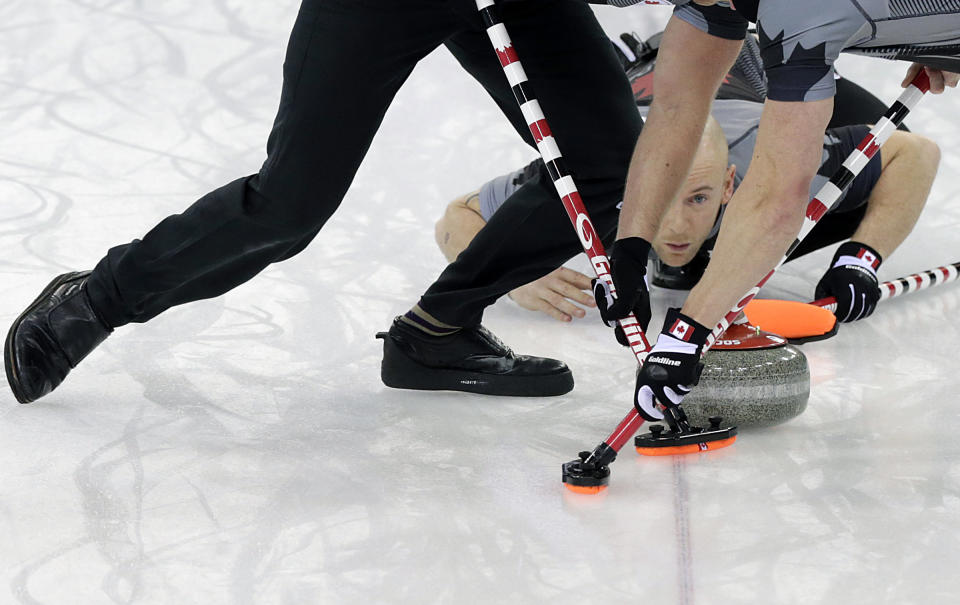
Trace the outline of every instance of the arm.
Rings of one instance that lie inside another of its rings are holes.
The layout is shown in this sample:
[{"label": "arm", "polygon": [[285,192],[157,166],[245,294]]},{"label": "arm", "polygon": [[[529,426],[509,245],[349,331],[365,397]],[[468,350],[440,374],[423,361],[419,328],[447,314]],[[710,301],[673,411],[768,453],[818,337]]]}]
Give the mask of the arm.
[{"label": "arm", "polygon": [[867,196],[865,212],[851,239],[838,247],[829,267],[815,288],[815,298],[820,299],[830,296],[836,299],[835,316],[842,322],[858,321],[871,315],[879,301],[880,293],[877,272],[883,259],[889,256],[911,231],[923,207],[937,169],[940,152],[935,144],[917,135],[899,132],[891,136],[880,155],[880,173],[869,192],[859,192],[859,196]]},{"label": "arm", "polygon": [[809,102],[766,101],[752,161],[740,187],[729,202],[712,257],[702,278],[691,292],[682,310],[669,308],[661,333],[637,374],[633,401],[640,415],[649,420],[665,418],[665,412],[658,410],[655,401],[665,407],[669,424],[676,425],[677,407],[699,380],[703,348],[713,327],[740,299],[776,265],[800,229],[811,181],[819,165],[822,150],[823,134],[832,112],[832,97]]},{"label": "arm", "polygon": [[448,205],[443,215],[437,222],[435,226],[435,239],[445,257],[448,262],[453,262],[457,257],[469,244],[486,223],[481,213],[479,202],[479,192],[475,191],[469,194],[457,198]]},{"label": "arm", "polygon": [[633,156],[627,179],[624,205],[620,217],[618,239],[636,236],[652,242],[665,209],[674,198],[690,167],[717,89],[739,51],[742,41],[723,39],[706,33],[674,16],[668,24],[661,41],[654,83],[656,94]]},{"label": "arm", "polygon": [[930,67],[926,67],[917,63],[913,63],[908,69],[907,73],[902,82],[901,87],[906,88],[918,73],[921,69],[925,69],[930,81],[930,87],[929,92],[936,94],[940,94],[944,92],[946,87],[956,88],[960,80],[960,74]]},{"label": "arm", "polygon": [[821,157],[824,131],[832,113],[833,98],[808,102],[786,102],[767,100],[761,120],[753,160],[743,182],[730,201],[712,258],[702,279],[692,291],[682,312],[705,326],[713,327],[747,291],[759,282],[778,262],[799,231],[808,199],[810,182],[818,167]]},{"label": "arm", "polygon": [[[546,276],[511,291],[508,295],[523,308],[533,311],[540,311],[560,321],[569,322],[575,317],[583,318],[586,311],[575,303],[588,307],[596,307],[593,297],[585,292],[591,289],[591,279],[584,274],[561,266]],[[469,244],[486,223],[481,212],[478,191],[456,199],[449,204],[444,214],[435,225],[435,240],[448,261],[452,262]]]},{"label": "arm", "polygon": [[939,148],[934,142],[915,134],[898,131],[892,134],[881,152],[882,174],[870,194],[865,215],[851,239],[872,246],[885,260],[898,247],[912,230],[924,206],[937,171],[940,157]]}]

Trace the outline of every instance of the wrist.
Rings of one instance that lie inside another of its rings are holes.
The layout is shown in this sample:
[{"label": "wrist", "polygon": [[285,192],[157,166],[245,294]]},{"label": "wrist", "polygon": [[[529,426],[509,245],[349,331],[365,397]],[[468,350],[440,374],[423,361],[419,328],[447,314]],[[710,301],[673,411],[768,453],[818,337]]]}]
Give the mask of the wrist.
[{"label": "wrist", "polygon": [[859,266],[876,276],[877,271],[882,262],[882,257],[875,249],[868,245],[860,242],[852,241],[848,241],[839,246],[833,258],[832,268],[844,266]]},{"label": "wrist", "polygon": [[658,338],[655,349],[659,352],[665,352],[685,354],[699,354],[711,332],[711,330],[690,317],[681,313],[678,308],[670,308],[666,315],[661,333]]},{"label": "wrist", "polygon": [[645,274],[651,245],[647,240],[641,237],[627,237],[625,238],[616,240],[611,248],[611,257],[615,257],[619,260],[624,260],[629,259],[636,268]]}]

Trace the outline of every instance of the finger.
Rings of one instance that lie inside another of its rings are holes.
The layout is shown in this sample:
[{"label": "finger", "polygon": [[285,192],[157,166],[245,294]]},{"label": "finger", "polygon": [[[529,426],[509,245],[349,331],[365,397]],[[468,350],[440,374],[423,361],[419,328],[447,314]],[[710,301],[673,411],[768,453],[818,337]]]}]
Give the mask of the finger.
[{"label": "finger", "polygon": [[548,302],[557,309],[568,316],[581,318],[585,316],[585,311],[581,308],[573,304],[561,295],[552,292],[548,297]]},{"label": "finger", "polygon": [[930,92],[937,94],[941,94],[944,90],[944,83],[943,72],[937,69],[925,68],[930,82]]},{"label": "finger", "polygon": [[852,284],[848,284],[848,289],[844,290],[842,294],[843,298],[838,298],[838,312],[841,308],[845,310],[845,313],[842,320],[838,314],[838,318],[843,323],[849,322],[854,310],[854,303],[856,295]]},{"label": "finger", "polygon": [[609,327],[616,327],[616,322],[609,318],[607,311],[614,304],[616,300],[613,296],[610,286],[607,282],[601,279],[596,279],[593,283],[595,299],[598,307],[600,309],[602,318]]},{"label": "finger", "polygon": [[666,386],[663,389],[664,400],[665,399],[664,403],[668,403],[673,406],[680,405],[686,393],[682,393],[677,391],[670,387]]},{"label": "finger", "polygon": [[644,291],[637,299],[633,308],[633,312],[640,326],[642,331],[646,332],[649,326],[652,314],[648,291]]},{"label": "finger", "polygon": [[857,319],[858,320],[865,318],[868,314],[869,303],[867,299],[866,293],[860,293],[860,298],[858,304],[858,311],[859,311]]},{"label": "finger", "polygon": [[865,317],[867,312],[867,295],[861,292],[859,302],[857,302],[857,306],[859,313],[857,313],[857,319],[854,321],[859,321]]},{"label": "finger", "polygon": [[832,292],[828,292],[824,282],[825,282],[824,278],[821,278],[821,281],[816,284],[814,295],[814,300],[818,300],[824,298],[828,296],[832,296]]},{"label": "finger", "polygon": [[590,277],[584,274],[565,267],[562,267],[560,271],[560,275],[563,280],[568,283],[571,284],[579,290],[590,290],[592,281]]},{"label": "finger", "polygon": [[572,284],[568,282],[561,282],[558,286],[556,290],[561,295],[578,303],[595,308],[596,304],[593,296]]},{"label": "finger", "polygon": [[507,295],[522,308],[532,311],[541,311],[541,298],[538,294],[529,292],[531,284],[515,289]]},{"label": "finger", "polygon": [[538,310],[561,322],[568,322],[572,321],[572,318],[547,300],[541,300],[541,304],[538,306]]},{"label": "finger", "polygon": [[912,81],[920,71],[922,68],[922,66],[916,63],[912,63],[909,67],[905,77],[901,83],[901,88],[906,88]]},{"label": "finger", "polygon": [[626,318],[632,311],[631,301],[626,300],[622,295],[617,297],[613,298],[613,303],[608,306],[605,311],[606,322],[612,327],[615,327],[617,320]]},{"label": "finger", "polygon": [[662,420],[664,416],[661,410],[658,409],[655,403],[653,392],[650,387],[643,385],[636,391],[635,402],[638,411],[646,420],[653,421]]},{"label": "finger", "polygon": [[958,83],[960,83],[960,74],[952,72],[943,72],[944,74],[945,84],[950,87],[953,88],[957,87]]},{"label": "finger", "polygon": [[851,303],[851,307],[850,312],[844,321],[847,323],[851,323],[857,321],[860,317],[862,315],[864,302],[862,293],[854,293]]}]

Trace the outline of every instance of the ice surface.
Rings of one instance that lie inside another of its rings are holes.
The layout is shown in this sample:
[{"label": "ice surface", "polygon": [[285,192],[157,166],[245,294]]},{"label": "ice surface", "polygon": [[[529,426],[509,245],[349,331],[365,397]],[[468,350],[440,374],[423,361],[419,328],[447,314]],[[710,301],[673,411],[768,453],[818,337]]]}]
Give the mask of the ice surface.
[{"label": "ice surface", "polygon": [[[19,406],[4,387],[0,397],[0,603],[610,603],[956,603],[960,596],[953,574],[960,559],[960,423],[957,407],[959,285],[886,302],[869,321],[844,327],[837,339],[805,346],[814,380],[809,410],[789,425],[746,433],[730,450],[682,459],[641,459],[628,447],[613,467],[612,488],[600,498],[569,496],[560,484],[560,464],[603,439],[629,407],[634,362],[592,318],[564,326],[503,301],[491,309],[485,323],[519,351],[563,357],[574,369],[578,386],[569,396],[540,400],[387,390],[379,381],[380,344],[372,336],[412,303],[444,266],[432,240],[432,224],[448,200],[533,157],[477,87],[443,50],[425,60],[399,95],[341,210],[309,250],[221,298],[173,310],[147,325],[123,328],[87,359],[55,394],[31,406]],[[283,48],[297,5],[292,0],[191,2],[8,0],[0,5],[0,317],[4,329],[55,273],[92,266],[110,245],[129,240],[217,185],[257,169],[277,101]],[[959,259],[957,185],[960,95],[925,99],[908,124],[942,144],[942,170],[919,228],[880,271],[887,278]],[[846,57],[840,70],[891,101],[898,94],[902,65]],[[825,252],[788,267],[772,282],[767,294],[806,299],[829,257]],[[649,35],[666,22],[668,8],[599,9],[611,35],[630,28]]]}]

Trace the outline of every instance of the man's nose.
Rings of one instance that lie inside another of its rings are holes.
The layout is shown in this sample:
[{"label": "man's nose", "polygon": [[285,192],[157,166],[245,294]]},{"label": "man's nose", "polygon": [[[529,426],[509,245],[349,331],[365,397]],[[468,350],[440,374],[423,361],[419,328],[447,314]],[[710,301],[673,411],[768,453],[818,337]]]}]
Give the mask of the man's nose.
[{"label": "man's nose", "polygon": [[690,225],[690,221],[684,212],[671,212],[665,217],[663,227],[668,234],[675,235],[684,235],[689,231]]}]

